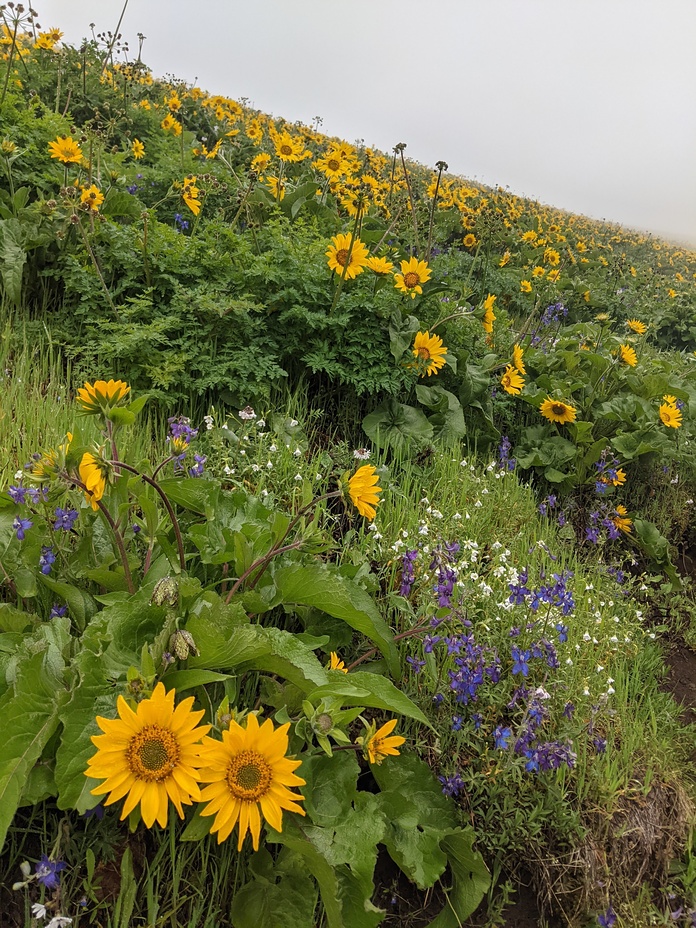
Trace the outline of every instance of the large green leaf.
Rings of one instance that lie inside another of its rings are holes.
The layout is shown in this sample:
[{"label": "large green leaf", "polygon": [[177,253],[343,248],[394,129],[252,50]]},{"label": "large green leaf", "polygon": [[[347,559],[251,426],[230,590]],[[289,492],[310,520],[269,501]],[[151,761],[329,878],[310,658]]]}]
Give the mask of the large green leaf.
[{"label": "large green leaf", "polygon": [[306,565],[281,568],[274,573],[275,584],[284,604],[311,606],[343,621],[372,641],[381,651],[387,661],[391,674],[397,678],[400,668],[398,654],[390,631],[369,594],[361,587],[324,565],[315,563]]},{"label": "large green leaf", "polygon": [[401,450],[413,441],[418,445],[430,441],[434,434],[432,426],[421,410],[398,402],[393,398],[389,398],[363,419],[362,425],[365,432],[377,447],[382,448],[392,447],[397,451]]},{"label": "large green leaf", "polygon": [[310,698],[319,700],[323,697],[340,696],[344,706],[363,706],[382,709],[415,719],[426,725],[431,726],[427,718],[409,697],[395,686],[388,678],[380,674],[364,672],[352,672],[313,691]]},{"label": "large green leaf", "polygon": [[447,893],[447,903],[441,912],[430,924],[429,928],[461,928],[462,922],[470,916],[479,906],[491,883],[490,874],[480,854],[473,849],[475,834],[470,826],[445,837],[441,844],[446,854],[452,878],[452,887]]},{"label": "large green leaf", "polygon": [[0,220],[0,277],[4,294],[9,302],[19,305],[21,301],[23,271],[27,256],[21,242],[21,225],[17,219]]},{"label": "large green leaf", "polygon": [[3,845],[7,831],[20,801],[21,795],[30,772],[58,725],[60,712],[67,699],[68,693],[45,665],[45,652],[39,652],[19,666],[15,686],[6,692],[0,700],[0,716],[3,728],[3,745],[0,757],[0,850]]}]

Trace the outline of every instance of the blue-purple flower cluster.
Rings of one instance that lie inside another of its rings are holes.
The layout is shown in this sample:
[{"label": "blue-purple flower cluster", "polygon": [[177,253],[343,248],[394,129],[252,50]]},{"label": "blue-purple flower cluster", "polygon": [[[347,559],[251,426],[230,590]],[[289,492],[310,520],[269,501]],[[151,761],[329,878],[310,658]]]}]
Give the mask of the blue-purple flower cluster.
[{"label": "blue-purple flower cluster", "polygon": [[[542,604],[559,607],[565,616],[569,615],[575,610],[575,603],[572,592],[567,588],[568,581],[573,577],[573,573],[566,570],[552,574],[552,583],[542,583],[538,589],[531,589],[527,586],[529,582],[528,569],[524,568],[518,575],[518,582],[509,584],[510,593],[509,601],[515,605],[527,604],[532,611],[536,612]],[[540,578],[542,581],[546,578],[543,570]]]},{"label": "blue-purple flower cluster", "polygon": [[498,449],[498,455],[497,459],[501,469],[507,471],[514,471],[516,464],[516,459],[510,457],[510,452],[512,449],[512,445],[507,436],[503,436]]},{"label": "blue-purple flower cluster", "polygon": [[595,462],[595,467],[597,474],[595,481],[595,490],[598,495],[603,495],[612,487],[618,485],[618,481],[623,480],[619,476],[620,460],[614,456],[610,449],[605,449],[602,453],[598,461]]}]

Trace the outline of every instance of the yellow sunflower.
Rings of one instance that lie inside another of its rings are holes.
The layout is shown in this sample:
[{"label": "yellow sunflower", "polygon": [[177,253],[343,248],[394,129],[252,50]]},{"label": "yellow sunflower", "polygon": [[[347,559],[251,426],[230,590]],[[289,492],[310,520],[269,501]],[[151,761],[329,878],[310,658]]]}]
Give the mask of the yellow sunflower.
[{"label": "yellow sunflower", "polygon": [[95,718],[104,733],[91,738],[98,752],[90,758],[84,775],[105,781],[90,792],[95,795],[111,794],[104,804],[109,805],[127,796],[121,815],[123,821],[139,803],[144,824],[150,829],[156,820],[162,828],[167,825],[169,799],[173,803],[180,817],[184,816],[182,805],[201,800],[199,785],[199,742],[210,729],[210,725],[196,726],[204,711],[190,711],[195,698],[189,697],[174,708],[175,690],[166,691],[161,681],[155,688],[151,697],[140,702],[134,712],[123,697],[119,696],[117,704],[119,719]]},{"label": "yellow sunflower", "polygon": [[64,164],[75,163],[80,163],[82,159],[82,152],[78,143],[69,136],[61,136],[49,143],[48,148],[52,158],[59,160]]},{"label": "yellow sunflower", "polygon": [[97,380],[92,384],[85,382],[84,387],[77,390],[77,400],[84,413],[91,415],[99,414],[121,403],[130,391],[130,385],[120,380],[116,381],[112,379],[107,382],[103,380]]},{"label": "yellow sunflower", "polygon": [[284,199],[286,191],[286,186],[283,180],[274,175],[267,175],[264,179],[264,184],[271,192],[278,203]]},{"label": "yellow sunflower", "polygon": [[185,178],[182,191],[182,198],[189,209],[198,217],[201,209],[201,204],[199,200],[199,189],[196,185],[196,176],[190,175]]},{"label": "yellow sunflower", "polygon": [[286,723],[275,729],[271,720],[267,718],[260,727],[256,715],[249,714],[245,730],[234,720],[230,721],[229,729],[222,732],[222,742],[206,737],[201,752],[201,762],[206,765],[200,772],[200,779],[207,784],[201,791],[202,801],[209,803],[201,811],[202,816],[216,816],[211,828],[220,843],[229,837],[235,825],[238,824],[238,850],[241,851],[247,831],[251,831],[254,850],[258,850],[262,816],[277,831],[282,831],[282,810],[306,814],[297,803],[305,800],[303,796],[287,788],[306,785],[304,780],[293,773],[302,762],[285,757],[288,750],[288,730],[291,723]]},{"label": "yellow sunflower", "polygon": [[631,319],[626,321],[626,326],[631,330],[637,334],[642,335],[646,333],[647,329],[647,325],[644,323],[636,319]]},{"label": "yellow sunflower", "polygon": [[495,321],[496,317],[493,310],[496,299],[496,295],[489,294],[483,303],[484,315],[482,322],[484,330],[489,336],[493,331],[493,322]]},{"label": "yellow sunflower", "polygon": [[135,138],[132,143],[131,148],[131,152],[133,156],[137,161],[144,157],[145,151],[144,145],[139,139]]},{"label": "yellow sunflower", "polygon": [[297,162],[301,160],[305,157],[305,152],[304,145],[301,139],[295,138],[287,132],[273,134],[273,142],[276,154],[280,159],[286,162]]},{"label": "yellow sunflower", "polygon": [[541,404],[540,411],[542,415],[551,421],[561,424],[571,423],[575,421],[577,411],[575,407],[559,400],[553,399],[549,397]]},{"label": "yellow sunflower", "polygon": [[521,292],[526,293],[532,293],[532,286],[530,281],[526,280],[522,280],[520,284],[520,288]]},{"label": "yellow sunflower", "polygon": [[367,248],[363,242],[356,238],[352,240],[349,234],[340,233],[332,238],[332,243],[326,252],[329,268],[341,276],[345,272],[345,279],[353,279],[363,272],[369,257]]},{"label": "yellow sunflower", "polygon": [[429,280],[432,272],[425,261],[419,261],[416,257],[412,257],[407,261],[401,261],[401,274],[395,274],[395,286],[397,290],[410,295],[415,298],[416,293],[422,294],[423,290],[421,285]]},{"label": "yellow sunflower", "polygon": [[524,386],[524,380],[514,366],[508,365],[501,379],[501,383],[505,391],[512,395],[519,395]]},{"label": "yellow sunflower", "polygon": [[466,248],[473,248],[478,242],[476,237],[473,233],[469,233],[463,238],[463,243]]},{"label": "yellow sunflower", "polygon": [[662,399],[664,403],[674,406],[676,406],[677,398],[673,395],[663,395]]},{"label": "yellow sunflower", "polygon": [[523,348],[517,343],[513,346],[512,359],[512,364],[519,373],[523,375],[527,373],[523,361]]},{"label": "yellow sunflower", "polygon": [[80,199],[81,204],[88,210],[91,212],[98,212],[100,206],[104,200],[104,195],[96,185],[92,184],[91,186],[83,190]]},{"label": "yellow sunflower", "polygon": [[361,515],[371,520],[375,519],[376,511],[375,507],[380,503],[378,496],[383,492],[379,484],[379,478],[373,465],[362,465],[348,481],[348,491],[353,504]]},{"label": "yellow sunflower", "polygon": [[406,739],[401,736],[390,735],[397,723],[397,719],[391,719],[377,730],[374,721],[368,728],[364,736],[357,738],[355,742],[362,746],[365,758],[372,764],[381,764],[384,758],[389,755],[397,756],[400,752],[396,748],[403,744]]},{"label": "yellow sunflower", "polygon": [[78,471],[80,479],[85,486],[85,497],[95,512],[99,509],[98,503],[104,495],[108,473],[108,468],[104,462],[91,453],[87,452],[82,455]]},{"label": "yellow sunflower", "polygon": [[632,520],[627,517],[627,511],[625,507],[619,504],[615,509],[615,514],[610,518],[616,528],[627,534],[631,533]]},{"label": "yellow sunflower", "polygon": [[437,374],[445,364],[447,350],[439,336],[431,334],[427,331],[423,333],[419,331],[415,336],[413,348],[413,355],[419,360],[417,366],[421,368],[420,373],[421,377]]},{"label": "yellow sunflower", "polygon": [[637,365],[637,356],[635,350],[630,346],[621,344],[619,348],[619,354],[620,360],[629,366],[633,367]]},{"label": "yellow sunflower", "polygon": [[511,253],[509,251],[505,251],[504,255],[502,257],[499,262],[499,267],[505,267],[509,262],[511,257]]},{"label": "yellow sunflower", "polygon": [[330,652],[330,660],[329,669],[334,670],[340,671],[347,674],[348,672],[343,660],[339,659],[337,652]]},{"label": "yellow sunflower", "polygon": [[392,273],[394,265],[385,257],[369,257],[366,262],[366,266],[375,273],[382,275]]},{"label": "yellow sunflower", "polygon": [[659,416],[662,422],[666,427],[673,428],[679,428],[682,424],[682,415],[681,411],[671,404],[664,404],[659,407]]}]

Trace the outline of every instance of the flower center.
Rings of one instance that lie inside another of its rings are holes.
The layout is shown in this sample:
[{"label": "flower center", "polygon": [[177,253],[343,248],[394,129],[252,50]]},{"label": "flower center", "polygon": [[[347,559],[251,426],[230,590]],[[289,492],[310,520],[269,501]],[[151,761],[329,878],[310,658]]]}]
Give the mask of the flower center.
[{"label": "flower center", "polygon": [[269,790],[272,778],[272,770],[262,755],[257,752],[248,750],[241,752],[233,758],[228,767],[226,780],[230,791],[235,798],[242,801],[251,802],[256,801],[265,795]]},{"label": "flower center", "polygon": [[424,359],[428,360],[432,357],[428,348],[424,347],[419,347],[417,350],[418,357]]},{"label": "flower center", "polygon": [[288,156],[292,155],[292,149],[289,145],[285,144],[283,145],[282,145],[280,149],[280,153],[283,155]]},{"label": "flower center", "polygon": [[327,167],[332,171],[336,171],[340,168],[340,163],[337,159],[332,159],[327,162]]},{"label": "flower center", "polygon": [[341,249],[336,252],[336,259],[337,263],[344,267],[348,259],[348,249]]},{"label": "flower center", "polygon": [[157,725],[152,725],[146,727],[132,738],[126,752],[127,761],[132,773],[138,778],[153,781],[159,781],[169,776],[179,761],[179,748],[176,740],[171,732]]},{"label": "flower center", "polygon": [[566,407],[562,404],[553,404],[552,409],[553,414],[558,416],[562,416],[566,414]]},{"label": "flower center", "polygon": [[419,285],[420,281],[419,275],[415,272],[411,271],[404,275],[404,283],[407,288],[414,288]]}]

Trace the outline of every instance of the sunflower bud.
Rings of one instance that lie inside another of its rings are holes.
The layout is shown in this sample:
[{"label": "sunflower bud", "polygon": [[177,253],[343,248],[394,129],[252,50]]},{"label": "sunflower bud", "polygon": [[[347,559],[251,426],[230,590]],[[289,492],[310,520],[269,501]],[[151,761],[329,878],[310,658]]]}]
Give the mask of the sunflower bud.
[{"label": "sunflower bud", "polygon": [[164,605],[173,606],[177,605],[179,596],[177,579],[173,577],[165,577],[157,582],[154,588],[151,598],[151,603],[158,606]]},{"label": "sunflower bud", "polygon": [[185,660],[191,655],[198,656],[199,652],[196,646],[192,635],[185,630],[179,629],[171,635],[169,642],[169,650],[176,656],[178,660]]}]

